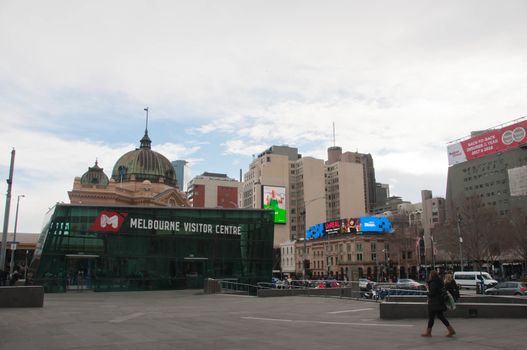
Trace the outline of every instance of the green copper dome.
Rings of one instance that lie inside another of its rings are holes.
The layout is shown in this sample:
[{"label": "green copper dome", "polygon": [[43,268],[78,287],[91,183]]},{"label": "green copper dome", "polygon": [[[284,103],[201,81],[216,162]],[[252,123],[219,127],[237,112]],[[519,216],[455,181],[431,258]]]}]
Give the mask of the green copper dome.
[{"label": "green copper dome", "polygon": [[146,129],[145,134],[141,140],[140,148],[129,152],[120,157],[114,166],[112,173],[112,178],[117,182],[121,182],[131,181],[133,175],[136,181],[141,181],[148,180],[152,182],[160,182],[161,178],[165,184],[176,187],[175,170],[171,163],[166,157],[161,154],[151,150],[151,142]]},{"label": "green copper dome", "polygon": [[109,180],[107,176],[103,171],[103,169],[98,166],[98,163],[96,159],[95,165],[93,167],[89,167],[87,172],[82,175],[81,180],[81,184],[101,185],[106,186],[109,184]]}]

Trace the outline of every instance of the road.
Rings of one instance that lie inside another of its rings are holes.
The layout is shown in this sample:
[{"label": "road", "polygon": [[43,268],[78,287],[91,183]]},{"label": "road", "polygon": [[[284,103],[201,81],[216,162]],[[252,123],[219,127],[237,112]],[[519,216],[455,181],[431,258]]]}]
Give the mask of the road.
[{"label": "road", "polygon": [[186,290],[180,291],[126,292],[106,293],[78,292],[62,294],[46,294],[44,308],[0,309],[0,349],[194,349],[367,349],[515,349],[524,347],[527,324],[524,320],[502,319],[453,319],[453,325],[459,333],[452,339],[443,336],[445,329],[441,323],[436,323],[432,338],[424,338],[419,335],[426,326],[426,320],[405,320],[387,321],[379,319],[378,303],[373,302],[317,297],[287,297],[267,298],[227,295],[205,295],[198,291]]}]

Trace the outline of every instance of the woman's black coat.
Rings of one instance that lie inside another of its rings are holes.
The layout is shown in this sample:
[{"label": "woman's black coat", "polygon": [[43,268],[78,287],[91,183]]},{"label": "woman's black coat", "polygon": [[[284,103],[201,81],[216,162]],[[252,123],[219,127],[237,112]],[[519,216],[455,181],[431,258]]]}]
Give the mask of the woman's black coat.
[{"label": "woman's black coat", "polygon": [[451,293],[453,297],[456,302],[459,300],[460,296],[460,294],[459,287],[455,281],[455,280],[450,281],[452,282],[448,282],[444,284],[445,289]]},{"label": "woman's black coat", "polygon": [[428,287],[428,310],[432,312],[441,311],[446,311],[447,309],[443,299],[443,293],[442,293],[444,285],[442,280],[438,277],[437,277],[427,281]]}]

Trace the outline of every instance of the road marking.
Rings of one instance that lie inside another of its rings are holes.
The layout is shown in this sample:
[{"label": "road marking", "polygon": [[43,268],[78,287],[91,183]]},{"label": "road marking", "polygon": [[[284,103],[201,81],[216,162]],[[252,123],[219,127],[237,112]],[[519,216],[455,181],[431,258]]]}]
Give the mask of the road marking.
[{"label": "road marking", "polygon": [[115,319],[109,321],[109,322],[114,323],[118,323],[136,318],[137,318],[146,314],[144,313],[136,313],[128,315],[119,317]]},{"label": "road marking", "polygon": [[373,310],[373,308],[364,308],[362,309],[345,310],[329,312],[327,313],[332,314],[336,314],[352,312],[357,312],[364,311]]},{"label": "road marking", "polygon": [[409,327],[414,327],[414,325],[408,324],[393,324],[371,323],[357,323],[341,322],[319,321],[292,320],[288,319],[261,318],[257,317],[241,317],[242,319],[251,320],[255,320],[277,322],[302,323],[320,324],[335,325],[365,326],[384,327],[406,328]]}]

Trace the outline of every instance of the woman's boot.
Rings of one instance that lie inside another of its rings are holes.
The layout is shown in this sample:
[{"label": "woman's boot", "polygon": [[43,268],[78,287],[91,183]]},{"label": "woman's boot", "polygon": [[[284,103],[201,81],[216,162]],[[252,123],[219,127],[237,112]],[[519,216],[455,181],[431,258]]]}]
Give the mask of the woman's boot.
[{"label": "woman's boot", "polygon": [[447,337],[451,337],[456,334],[456,333],[452,326],[450,325],[446,328],[448,329],[448,333],[446,335]]},{"label": "woman's boot", "polygon": [[421,334],[421,336],[426,337],[430,337],[433,335],[431,334],[432,328],[427,328],[425,332]]}]

